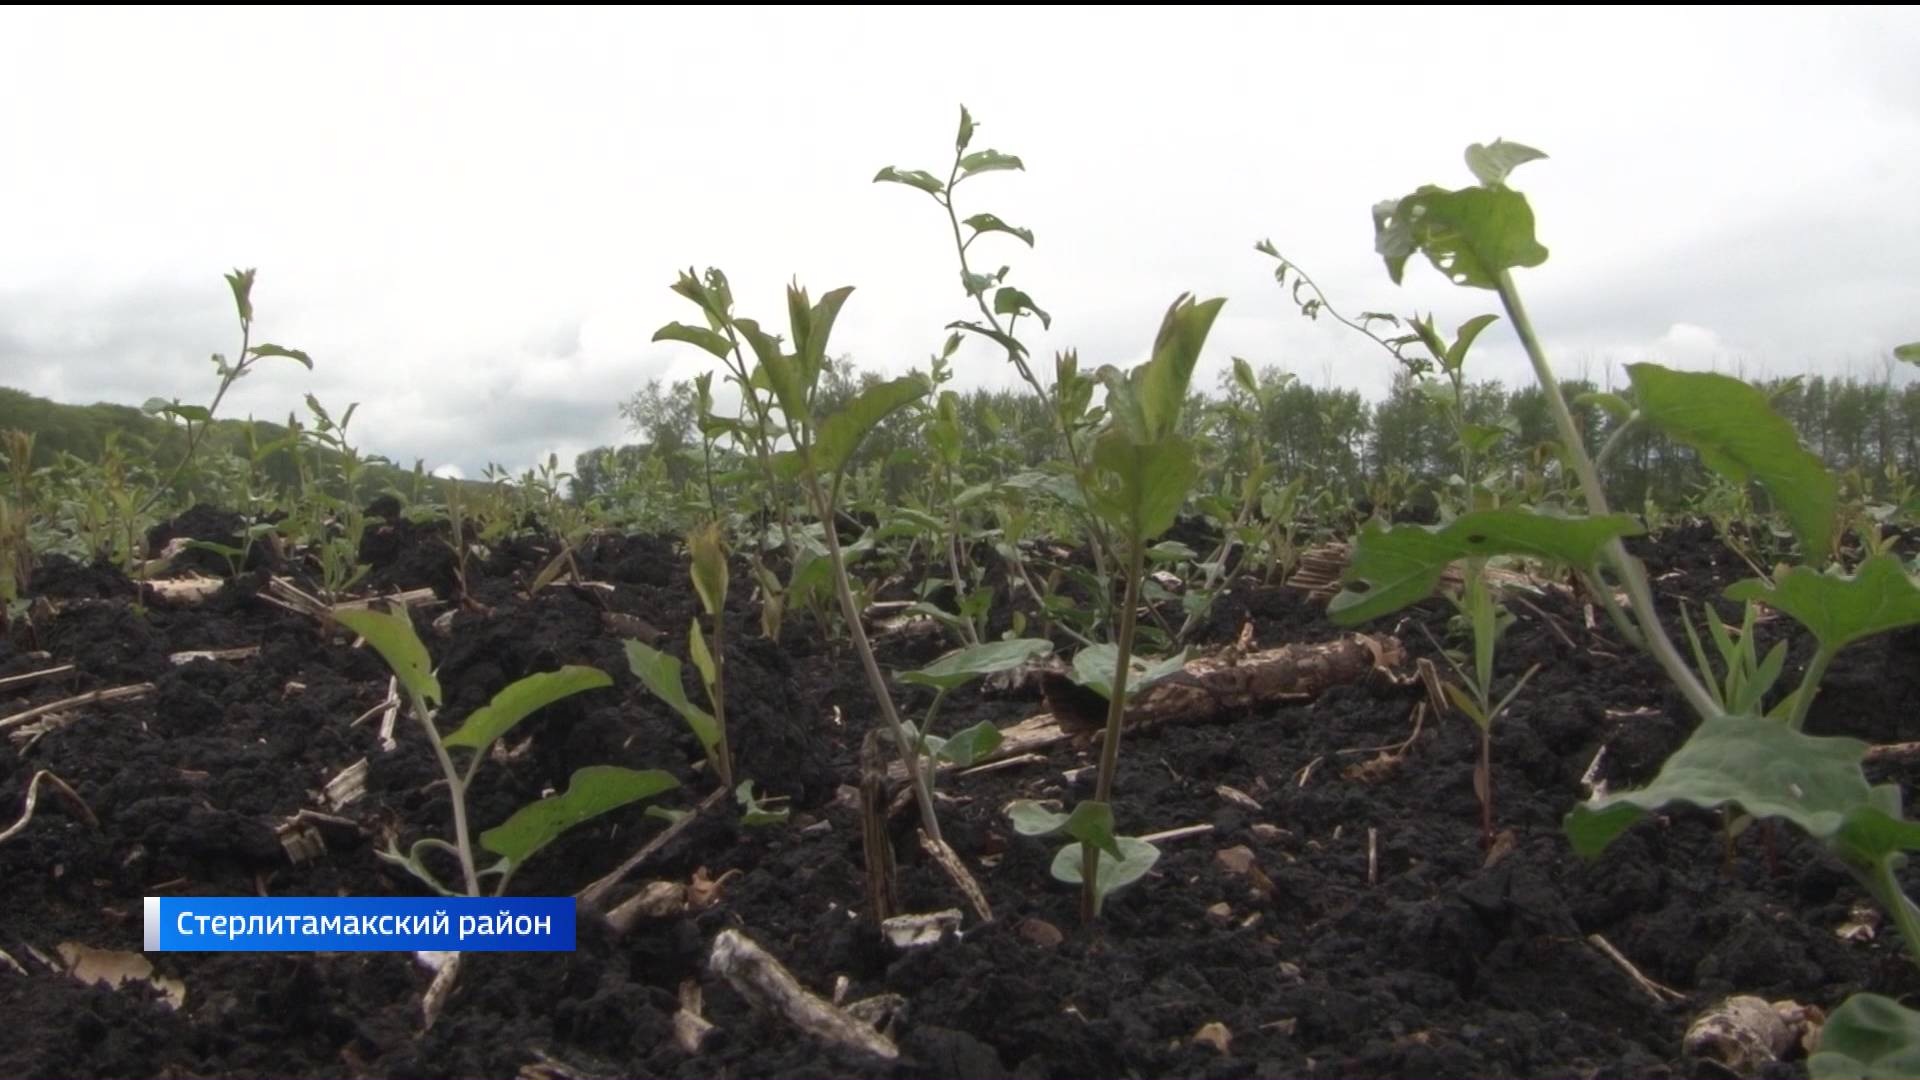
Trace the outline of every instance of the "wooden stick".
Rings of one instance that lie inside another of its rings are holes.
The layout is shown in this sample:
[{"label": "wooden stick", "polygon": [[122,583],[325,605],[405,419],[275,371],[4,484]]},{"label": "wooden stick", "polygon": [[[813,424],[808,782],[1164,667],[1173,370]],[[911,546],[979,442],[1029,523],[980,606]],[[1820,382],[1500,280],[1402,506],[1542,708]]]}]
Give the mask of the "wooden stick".
[{"label": "wooden stick", "polygon": [[1657,1003],[1664,1004],[1670,1001],[1684,1000],[1685,995],[1650,979],[1643,974],[1622,954],[1602,936],[1596,933],[1588,936],[1587,942],[1606,956]]},{"label": "wooden stick", "polygon": [[982,922],[993,922],[992,910],[982,889],[956,853],[943,840],[930,837],[923,832],[919,836],[921,848],[928,853],[956,885]]},{"label": "wooden stick", "polygon": [[74,671],[77,667],[73,663],[51,668],[0,678],[0,691],[30,684],[37,681]]},{"label": "wooden stick", "polygon": [[1864,759],[1868,761],[1889,760],[1900,760],[1920,755],[1920,742],[1906,742],[1902,743],[1875,745],[1868,749]]},{"label": "wooden stick", "polygon": [[198,660],[231,661],[249,659],[258,655],[261,650],[261,646],[245,646],[226,649],[185,651],[171,654],[168,658],[170,665],[179,666]]},{"label": "wooden stick", "polygon": [[776,958],[737,930],[725,929],[716,936],[710,955],[709,966],[728,981],[735,991],[752,1004],[789,1022],[803,1033],[831,1046],[863,1052],[887,1061],[898,1059],[899,1051],[891,1039],[805,988]]},{"label": "wooden stick", "polygon": [[608,893],[619,884],[635,869],[677,837],[700,815],[718,805],[727,793],[725,789],[716,789],[684,816],[664,828],[613,871],[592,883],[575,895],[585,910],[596,912],[604,910]]},{"label": "wooden stick", "polygon": [[93,691],[33,707],[0,719],[0,730],[4,730],[27,722],[39,716],[88,705],[142,697],[153,692],[156,688],[154,683],[142,683],[129,686]]},{"label": "wooden stick", "polygon": [[1138,838],[1144,842],[1156,844],[1184,839],[1213,832],[1215,827],[1211,822],[1172,829],[1143,836]]}]

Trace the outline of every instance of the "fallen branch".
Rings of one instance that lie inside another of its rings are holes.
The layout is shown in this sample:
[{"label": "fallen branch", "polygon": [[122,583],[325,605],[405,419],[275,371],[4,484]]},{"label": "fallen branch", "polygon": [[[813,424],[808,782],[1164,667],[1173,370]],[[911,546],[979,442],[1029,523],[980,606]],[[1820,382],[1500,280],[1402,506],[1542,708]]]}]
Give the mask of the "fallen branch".
[{"label": "fallen branch", "polygon": [[714,938],[709,965],[752,1005],[784,1019],[805,1034],[827,1045],[862,1052],[891,1062],[900,1055],[894,1041],[808,990],[773,956],[737,930],[726,929]]},{"label": "fallen branch", "polygon": [[[1190,661],[1181,673],[1146,689],[1124,715],[1129,731],[1166,723],[1206,721],[1248,712],[1267,705],[1311,701],[1335,685],[1357,682],[1404,663],[1406,652],[1396,637],[1355,635],[1334,641],[1310,645],[1295,645],[1245,654],[1232,653]],[[1104,708],[1103,699],[1055,674],[1044,679],[1050,712],[1036,715],[1002,730],[1002,743],[982,760],[990,762],[1024,755],[1095,732],[1104,724],[1094,707]],[[889,770],[890,783],[904,783],[904,768],[895,763]]]},{"label": "fallen branch", "polygon": [[141,683],[129,686],[93,691],[33,707],[0,719],[0,730],[4,730],[27,722],[39,716],[94,704],[143,697],[155,691],[155,683]]}]

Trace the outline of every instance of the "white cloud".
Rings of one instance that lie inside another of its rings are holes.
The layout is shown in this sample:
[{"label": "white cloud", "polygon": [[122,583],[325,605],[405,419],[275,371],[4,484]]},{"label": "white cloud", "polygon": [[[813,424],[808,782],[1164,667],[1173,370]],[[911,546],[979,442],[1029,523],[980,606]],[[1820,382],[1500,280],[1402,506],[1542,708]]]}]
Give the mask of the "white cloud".
[{"label": "white cloud", "polygon": [[[1394,288],[1373,255],[1368,206],[1424,182],[1466,183],[1462,146],[1505,135],[1553,154],[1515,177],[1533,200],[1552,261],[1522,276],[1534,319],[1570,369],[1707,348],[1675,328],[1708,328],[1740,361],[1781,371],[1864,363],[1920,333],[1920,246],[1893,239],[1920,234],[1920,111],[1910,57],[1920,39],[1920,16],[1907,9],[1759,11],[1733,25],[1715,11],[1508,10],[1495,22],[1446,11],[1218,10],[1170,20],[1164,10],[1024,10],[1006,47],[977,48],[964,23],[1008,21],[970,8],[715,12],[711,9],[408,11],[7,10],[0,14],[0,300],[0,382],[67,400],[207,396],[210,354],[238,343],[220,272],[257,264],[261,334],[314,353],[317,371],[266,366],[231,399],[234,412],[281,418],[310,390],[332,406],[364,402],[356,428],[376,451],[479,471],[491,459],[521,469],[552,449],[620,438],[615,402],[650,378],[685,379],[707,363],[695,348],[650,342],[658,325],[699,316],[666,286],[687,266],[725,266],[745,314],[782,324],[784,285],[857,286],[834,343],[866,367],[898,371],[938,349],[945,323],[967,315],[942,214],[919,192],[869,182],[878,166],[939,167],[963,99],[982,121],[976,143],[1022,154],[1030,171],[984,177],[962,189],[966,212],[990,210],[1038,232],[1035,251],[999,237],[974,250],[1056,315],[1054,330],[1029,339],[1039,359],[1076,346],[1087,364],[1136,360],[1168,303],[1183,290],[1230,297],[1202,379],[1236,353],[1377,393],[1393,364],[1325,319],[1307,324],[1275,289],[1251,242],[1267,235],[1312,271],[1343,310],[1433,311],[1445,326],[1497,306],[1489,294],[1450,290],[1425,266]],[[1479,371],[1517,381],[1527,370],[1504,327],[1481,339]],[[1005,362],[983,345],[962,354],[962,383],[1011,381]]]}]

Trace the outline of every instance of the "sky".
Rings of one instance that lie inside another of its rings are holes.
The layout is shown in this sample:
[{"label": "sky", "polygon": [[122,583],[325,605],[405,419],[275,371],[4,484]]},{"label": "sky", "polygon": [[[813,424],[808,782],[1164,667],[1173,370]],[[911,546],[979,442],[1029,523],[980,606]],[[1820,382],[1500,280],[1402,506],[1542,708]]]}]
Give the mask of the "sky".
[{"label": "sky", "polygon": [[[1421,264],[1396,288],[1372,250],[1371,204],[1429,183],[1465,187],[1464,147],[1503,136],[1551,155],[1518,171],[1551,260],[1516,277],[1562,377],[1621,378],[1619,364],[1641,360],[1754,374],[1843,373],[1882,378],[1892,346],[1920,338],[1920,16],[1914,9],[1517,9],[899,8],[464,9],[0,10],[0,383],[63,402],[207,401],[216,382],[207,356],[239,346],[225,271],[257,267],[255,338],[311,352],[315,370],[267,360],[222,403],[221,415],[282,420],[311,392],[335,412],[358,401],[352,432],[365,450],[472,476],[494,461],[513,469],[627,438],[616,405],[650,379],[686,379],[712,362],[692,346],[649,341],[658,326],[698,314],[668,289],[679,269],[719,266],[732,278],[740,313],[783,325],[785,285],[855,286],[829,350],[883,373],[922,366],[968,309],[942,210],[919,191],[871,182],[881,165],[946,171],[960,103],[980,122],[973,146],[1019,154],[1027,170],[984,175],[961,186],[961,214],[989,211],[1037,233],[1034,250],[1000,236],[973,250],[1055,316],[1052,331],[1027,338],[1037,358],[1075,347],[1086,365],[1141,361],[1165,308],[1182,292],[1228,298],[1197,378],[1210,387],[1232,355],[1377,397],[1392,378],[1392,358],[1330,322],[1302,319],[1252,245],[1269,237],[1345,310],[1431,311],[1444,327],[1499,306],[1493,293],[1452,288]],[[1512,384],[1530,376],[1505,323],[1482,336],[1471,370]],[[960,386],[1009,384],[1015,375],[983,342],[957,356]]]}]

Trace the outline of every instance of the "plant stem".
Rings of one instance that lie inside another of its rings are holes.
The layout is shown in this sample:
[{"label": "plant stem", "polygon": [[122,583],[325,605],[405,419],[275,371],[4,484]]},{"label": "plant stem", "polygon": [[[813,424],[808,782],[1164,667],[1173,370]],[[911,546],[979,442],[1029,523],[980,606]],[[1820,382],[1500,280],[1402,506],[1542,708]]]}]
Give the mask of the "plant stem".
[{"label": "plant stem", "polygon": [[467,890],[467,895],[476,897],[481,895],[471,849],[465,803],[466,782],[454,765],[434,723],[432,716],[421,696],[409,689],[410,705],[438,759],[449,785],[455,829],[457,850]]},{"label": "plant stem", "polygon": [[1877,861],[1870,875],[1856,870],[1863,883],[1884,909],[1891,913],[1910,959],[1920,966],[1920,912],[1903,891],[1895,875],[1891,859],[1884,858]]},{"label": "plant stem", "polygon": [[1789,727],[1796,732],[1801,730],[1808,715],[1811,705],[1835,652],[1824,646],[1817,648],[1809,663],[1801,684],[1795,694],[1793,709],[1788,721]]},{"label": "plant stem", "polygon": [[[1596,468],[1575,425],[1556,378],[1509,272],[1502,270],[1496,283],[1503,305],[1528,356],[1563,441],[1574,464],[1591,515],[1607,514],[1605,493]],[[1693,709],[1703,718],[1718,714],[1711,695],[1685,662],[1660,623],[1644,567],[1626,551],[1624,543],[1616,537],[1606,545],[1604,555],[1621,579],[1641,626],[1643,643]]]},{"label": "plant stem", "polygon": [[[1099,767],[1095,800],[1110,804],[1117,766],[1127,694],[1127,686],[1144,564],[1144,544],[1136,538],[1131,545],[1124,603],[1120,613],[1120,626],[1116,644],[1116,664]],[[1082,919],[1090,923],[1096,918],[1098,895],[1096,886],[1099,850],[1091,844],[1083,844],[1083,870]]]},{"label": "plant stem", "polygon": [[[832,505],[820,485],[817,472],[808,466],[806,475],[816,514],[825,525],[823,532],[833,572],[835,589],[850,638],[861,661],[869,686],[911,781],[921,816],[923,829],[930,840],[942,840],[930,787],[913,744],[907,739],[883,675],[880,670],[854,601],[844,562]],[[802,453],[809,452],[803,445]]]}]

